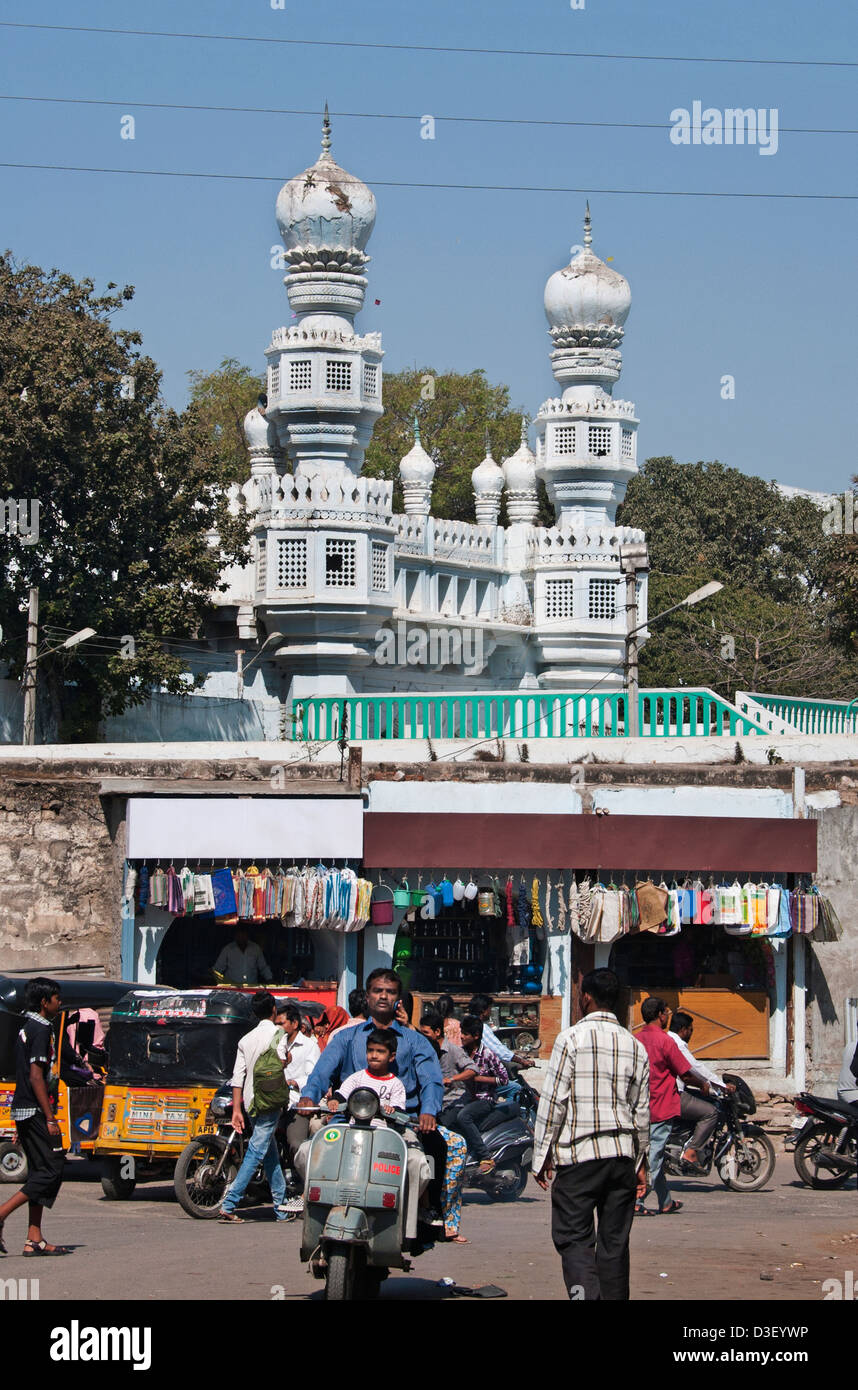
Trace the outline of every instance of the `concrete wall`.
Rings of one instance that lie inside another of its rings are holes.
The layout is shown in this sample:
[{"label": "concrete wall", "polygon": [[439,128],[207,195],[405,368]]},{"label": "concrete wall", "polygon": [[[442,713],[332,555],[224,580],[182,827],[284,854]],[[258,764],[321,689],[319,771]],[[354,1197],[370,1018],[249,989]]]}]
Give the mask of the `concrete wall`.
[{"label": "concrete wall", "polygon": [[819,823],[818,841],[819,867],[817,881],[821,892],[831,899],[843,927],[843,939],[837,943],[808,943],[808,991],[810,1002],[808,1013],[808,1086],[821,1094],[836,1095],[836,1082],[846,1041],[846,999],[858,997],[858,841],[858,805],[851,802],[811,813]]}]

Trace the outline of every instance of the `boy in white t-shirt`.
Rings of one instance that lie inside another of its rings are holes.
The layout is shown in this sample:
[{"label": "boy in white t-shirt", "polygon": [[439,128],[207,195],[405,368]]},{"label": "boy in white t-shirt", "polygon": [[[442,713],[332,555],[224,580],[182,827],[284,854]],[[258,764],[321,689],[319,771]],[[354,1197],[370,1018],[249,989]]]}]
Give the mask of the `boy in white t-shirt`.
[{"label": "boy in white t-shirt", "polygon": [[342,1082],[334,1092],[330,1105],[331,1109],[337,1109],[337,1102],[344,1103],[353,1092],[360,1088],[371,1089],[378,1094],[383,1112],[390,1113],[395,1110],[404,1111],[406,1106],[406,1093],[402,1081],[391,1072],[391,1066],[396,1054],[397,1035],[392,1029],[376,1028],[368,1035],[366,1048],[367,1056],[367,1067],[352,1074]]}]

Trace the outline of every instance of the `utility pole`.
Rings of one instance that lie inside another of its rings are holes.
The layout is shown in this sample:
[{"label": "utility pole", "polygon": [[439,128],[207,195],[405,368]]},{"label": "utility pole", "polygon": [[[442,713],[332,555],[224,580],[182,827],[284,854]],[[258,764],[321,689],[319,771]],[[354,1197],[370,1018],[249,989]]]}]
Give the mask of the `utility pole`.
[{"label": "utility pole", "polygon": [[39,589],[34,587],[29,589],[29,598],[26,663],[23,682],[24,694],[23,737],[22,741],[24,745],[33,745],[35,741],[36,685],[36,664],[38,643]]},{"label": "utility pole", "polygon": [[645,543],[633,542],[622,546],[620,552],[621,569],[625,577],[626,601],[626,635],[625,639],[626,653],[626,685],[627,703],[626,736],[635,738],[640,736],[639,685],[638,663],[639,657],[638,634],[640,630],[638,619],[637,580],[638,573],[648,571],[648,553]]}]

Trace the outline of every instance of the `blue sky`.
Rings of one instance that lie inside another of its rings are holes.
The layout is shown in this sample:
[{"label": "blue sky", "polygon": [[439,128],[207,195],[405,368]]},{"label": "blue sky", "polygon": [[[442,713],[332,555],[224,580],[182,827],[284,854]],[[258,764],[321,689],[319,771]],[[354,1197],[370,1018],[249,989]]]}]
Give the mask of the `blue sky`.
[{"label": "blue sky", "polygon": [[[211,369],[229,355],[260,369],[271,331],[290,317],[281,275],[270,266],[277,184],[317,158],[320,120],[313,117],[144,109],[141,102],[269,107],[373,114],[373,118],[334,115],[334,156],[375,187],[380,210],[372,241],[368,304],[358,326],[383,332],[386,371],[416,364],[461,370],[483,367],[531,415],[554,390],[542,302],[543,284],[579,241],[585,194],[591,195],[595,250],[629,278],[633,297],[618,395],[637,401],[641,457],[669,452],[680,460],[713,459],[797,486],[838,490],[858,468],[851,409],[855,398],[856,202],[653,197],[598,193],[598,189],[855,194],[857,134],[789,134],[786,127],[856,128],[855,69],[384,51],[1,29],[0,94],[116,100],[119,107],[0,101],[0,136],[6,162],[265,175],[271,183],[0,169],[1,242],[24,260],[137,287],[126,316],[162,368],[167,401],[184,404],[187,368]],[[855,61],[858,56],[856,9],[840,0],[725,0],[709,6],[682,0],[590,0],[574,11],[567,0],[528,0],[528,4],[399,0],[271,8],[271,0],[57,3],[7,0],[0,18],[13,21],[346,41],[584,52]],[[699,100],[706,106],[778,109],[779,151],[764,157],[755,146],[675,146],[668,137],[670,112]],[[453,115],[527,120],[655,123],[660,130],[444,122]],[[582,193],[474,192],[472,183],[574,188]],[[454,183],[452,191],[377,186],[381,181]],[[436,140],[420,139],[422,114],[436,116]],[[120,139],[122,115],[135,115],[135,140]],[[721,399],[721,378],[735,377],[735,400]]]}]

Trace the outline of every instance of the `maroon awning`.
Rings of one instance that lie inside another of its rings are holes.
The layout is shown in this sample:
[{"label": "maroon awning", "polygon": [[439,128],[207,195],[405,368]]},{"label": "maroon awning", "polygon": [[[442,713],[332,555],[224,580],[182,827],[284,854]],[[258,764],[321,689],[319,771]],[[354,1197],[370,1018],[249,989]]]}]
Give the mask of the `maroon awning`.
[{"label": "maroon awning", "polygon": [[364,818],[364,863],[367,868],[460,868],[607,869],[639,871],[785,872],[814,873],[817,866],[817,821],[786,819],[609,815],[437,814],[368,812]]}]

